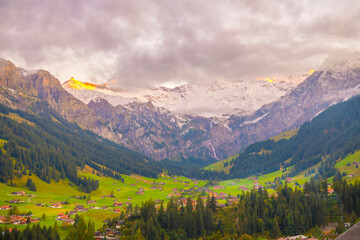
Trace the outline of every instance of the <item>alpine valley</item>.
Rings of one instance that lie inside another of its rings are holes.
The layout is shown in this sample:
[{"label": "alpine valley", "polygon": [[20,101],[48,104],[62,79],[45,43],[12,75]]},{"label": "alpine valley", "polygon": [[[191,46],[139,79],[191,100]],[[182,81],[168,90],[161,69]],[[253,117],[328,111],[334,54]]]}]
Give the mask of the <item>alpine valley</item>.
[{"label": "alpine valley", "polygon": [[186,84],[173,88],[160,87],[131,93],[114,87],[110,83],[99,85],[70,79],[62,84],[46,70],[28,71],[4,59],[0,60],[0,201],[0,230],[5,229],[1,239],[95,239],[245,239],[271,239],[302,234],[315,237],[336,237],[352,224],[355,228],[360,216],[359,184],[360,130],[360,62],[355,54],[353,58],[344,59],[311,73],[255,81],[217,81],[205,87],[197,84]]}]

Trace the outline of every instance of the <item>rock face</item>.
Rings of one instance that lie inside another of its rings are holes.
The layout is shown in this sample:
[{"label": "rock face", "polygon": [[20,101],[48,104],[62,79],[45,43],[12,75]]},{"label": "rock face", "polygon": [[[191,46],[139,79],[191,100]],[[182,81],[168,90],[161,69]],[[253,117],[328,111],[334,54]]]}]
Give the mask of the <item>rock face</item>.
[{"label": "rock face", "polygon": [[265,105],[250,115],[242,115],[238,113],[219,119],[200,116],[175,114],[167,109],[157,106],[151,102],[132,101],[122,105],[115,106],[101,97],[88,99],[87,104],[77,99],[64,89],[56,78],[49,73],[42,70],[29,72],[17,67],[9,61],[0,60],[0,102],[11,107],[37,113],[44,111],[44,102],[66,119],[94,132],[106,138],[157,159],[172,158],[182,158],[221,159],[238,152],[251,143],[271,137],[284,131],[296,128],[306,121],[310,120],[331,105],[349,98],[360,93],[360,62],[344,62],[322,71],[317,71],[291,91],[274,102]]},{"label": "rock face", "polygon": [[230,149],[239,149],[256,141],[263,140],[285,131],[297,128],[305,122],[310,120],[330,106],[339,102],[347,100],[356,95],[360,94],[360,61],[355,62],[351,61],[342,61],[322,71],[316,71],[295,89],[275,102],[263,106],[251,116],[244,118],[233,116],[229,118],[228,123],[229,127],[233,130],[235,137],[235,141],[227,144],[222,145],[222,148],[228,149],[230,153],[235,153]]}]

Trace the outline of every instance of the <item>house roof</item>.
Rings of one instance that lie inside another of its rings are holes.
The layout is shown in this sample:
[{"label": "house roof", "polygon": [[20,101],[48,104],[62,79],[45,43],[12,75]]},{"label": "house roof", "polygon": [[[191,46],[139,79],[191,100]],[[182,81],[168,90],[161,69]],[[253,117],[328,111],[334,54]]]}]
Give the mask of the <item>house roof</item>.
[{"label": "house roof", "polygon": [[358,240],[360,235],[360,222],[359,222],[350,228],[345,232],[339,236],[336,240]]}]

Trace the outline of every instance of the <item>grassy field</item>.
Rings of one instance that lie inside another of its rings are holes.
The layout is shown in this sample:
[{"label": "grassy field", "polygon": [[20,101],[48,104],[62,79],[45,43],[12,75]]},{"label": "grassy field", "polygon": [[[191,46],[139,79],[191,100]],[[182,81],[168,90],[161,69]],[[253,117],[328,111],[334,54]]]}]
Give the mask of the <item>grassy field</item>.
[{"label": "grassy field", "polygon": [[219,171],[223,171],[228,174],[230,169],[233,166],[229,164],[228,166],[224,167],[224,163],[229,162],[239,156],[237,155],[233,155],[228,158],[217,162],[203,168],[204,170]]},{"label": "grassy field", "polygon": [[[35,217],[40,218],[44,212],[47,218],[39,223],[42,225],[51,226],[55,223],[58,213],[63,213],[73,210],[78,203],[88,208],[92,206],[99,208],[106,206],[110,208],[106,210],[100,209],[91,209],[87,212],[81,213],[87,219],[94,221],[96,229],[102,227],[104,220],[120,215],[120,213],[116,213],[112,210],[120,208],[124,211],[128,210],[124,203],[130,202],[134,207],[149,199],[158,200],[165,203],[169,200],[168,195],[173,192],[174,188],[187,190],[195,188],[198,186],[205,186],[206,181],[194,181],[185,177],[171,177],[163,174],[156,179],[135,175],[128,176],[123,174],[124,182],[115,179],[102,176],[98,172],[86,165],[83,169],[78,169],[78,174],[99,180],[99,189],[89,194],[84,193],[79,190],[77,186],[67,180],[61,180],[57,183],[53,181],[50,185],[43,181],[34,175],[32,176],[14,177],[13,182],[17,187],[11,187],[0,182],[0,205],[7,205],[7,201],[14,199],[19,199],[26,202],[17,205],[21,212],[26,212],[31,211]],[[255,185],[255,181],[264,186],[285,174],[290,172],[290,168],[285,171],[281,170],[261,176],[254,176],[244,179],[233,179],[219,182],[218,185],[225,188],[215,190],[213,186],[209,189],[218,193],[222,192],[236,196],[244,191],[238,187],[244,187],[250,191]],[[348,165],[356,161],[360,161],[360,151],[348,156],[335,165],[341,172],[354,173],[356,176],[346,179],[351,182],[360,178],[360,169],[353,165]],[[297,185],[301,185],[310,180],[310,176],[306,175],[309,169],[293,177],[291,182],[287,185],[294,187]],[[229,158],[209,166],[205,169],[218,170],[216,171],[224,170],[223,161],[230,161],[237,156],[233,156]],[[33,180],[37,188],[37,192],[30,192],[26,186],[26,182],[29,177]],[[25,196],[13,196],[8,194],[12,192],[25,190],[27,194],[33,194],[36,196],[32,198]],[[69,205],[63,205],[62,209],[51,208],[51,204],[68,200]],[[78,199],[79,196],[84,196],[97,202],[93,204],[87,205],[86,199]],[[123,207],[111,207],[115,201],[123,202]],[[16,227],[21,229],[26,227],[26,225],[8,225],[7,227]],[[136,193],[140,188],[144,188],[144,194],[138,196]],[[201,193],[194,191],[188,193],[194,197]],[[0,150],[4,151],[1,146],[7,141],[0,139]],[[64,237],[67,234],[65,230],[61,228],[60,234]],[[8,211],[0,210],[0,215],[6,215]],[[34,206],[38,203],[43,203],[44,207]],[[161,187],[161,189],[151,189],[152,186]],[[109,197],[112,191],[114,194],[114,198]],[[182,197],[187,197],[190,195],[184,194]],[[271,194],[274,190],[268,189]],[[60,227],[62,222],[57,222]],[[315,166],[311,168],[316,168],[320,166]],[[284,183],[285,179],[280,182]],[[328,182],[332,182],[330,178]]]},{"label": "grassy field", "polygon": [[296,130],[292,130],[284,132],[278,135],[271,138],[271,140],[272,138],[275,142],[280,140],[283,139],[290,139],[292,137],[296,135],[299,129],[294,129]]},{"label": "grassy field", "polygon": [[[73,210],[77,204],[83,205],[87,208],[90,206],[99,207],[108,206],[109,210],[95,209],[90,209],[88,212],[82,213],[86,219],[94,220],[96,228],[101,227],[105,219],[121,215],[112,211],[119,208],[126,212],[126,206],[120,207],[112,207],[115,200],[124,204],[130,201],[134,207],[149,199],[159,199],[166,203],[169,199],[166,197],[171,193],[174,188],[183,189],[188,189],[195,186],[204,186],[206,181],[200,181],[196,184],[188,178],[182,177],[177,177],[173,178],[168,176],[160,177],[157,179],[148,178],[137,175],[130,176],[122,175],[124,182],[106,177],[100,177],[87,171],[80,171],[80,174],[99,180],[100,184],[99,189],[88,194],[78,191],[77,187],[67,180],[60,180],[59,183],[53,182],[48,184],[35,176],[30,176],[37,188],[37,192],[27,191],[26,182],[29,176],[15,177],[13,181],[17,187],[11,187],[2,183],[0,185],[0,205],[7,205],[6,201],[14,199],[19,199],[27,203],[16,204],[19,208],[21,212],[26,212],[31,211],[35,217],[41,217],[44,212],[47,216],[46,220],[39,222],[43,225],[49,226],[54,224],[56,216],[60,213]],[[28,194],[35,194],[35,197],[31,198],[23,196],[8,195],[12,192],[23,190]],[[65,205],[61,209],[51,208],[51,204],[68,200],[71,204]],[[75,197],[84,195],[89,196],[97,203],[88,205],[86,203],[87,199],[77,199]],[[144,195],[139,195],[135,194],[140,188],[144,188]],[[150,189],[154,184],[163,188],[162,190],[158,189]],[[39,207],[34,205],[38,203],[43,203],[46,207]],[[0,215],[6,215],[8,211],[0,210]],[[105,197],[114,191],[114,198]],[[24,228],[24,225],[17,225],[18,228]],[[15,227],[13,224],[7,227]],[[61,221],[57,223],[61,226]],[[87,167],[88,171],[91,168]]]}]

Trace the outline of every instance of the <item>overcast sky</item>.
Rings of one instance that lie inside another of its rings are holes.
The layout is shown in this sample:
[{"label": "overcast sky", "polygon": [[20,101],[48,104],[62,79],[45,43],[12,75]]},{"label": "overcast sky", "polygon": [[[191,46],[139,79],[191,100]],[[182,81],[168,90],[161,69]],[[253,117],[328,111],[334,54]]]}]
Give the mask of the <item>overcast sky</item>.
[{"label": "overcast sky", "polygon": [[79,80],[100,83],[113,79],[121,88],[148,87],[170,81],[181,82],[207,81],[219,79],[247,79],[264,76],[268,77],[306,71],[319,67],[327,56],[347,51],[359,51],[360,43],[360,1],[333,0],[314,1],[276,0],[272,1],[249,0],[237,1],[215,0],[89,0],[77,1],[71,0],[0,0],[0,57],[13,61],[16,65],[31,69],[47,69],[62,82],[73,76]]}]

